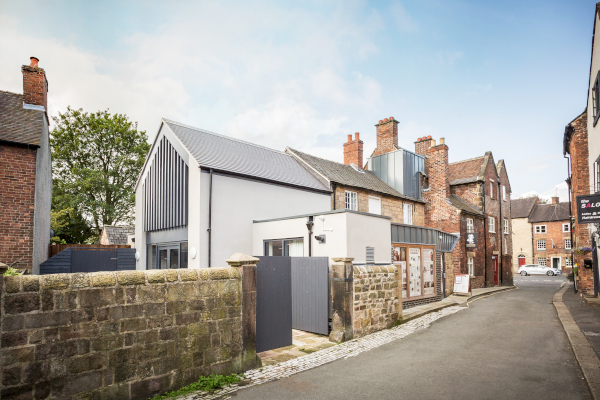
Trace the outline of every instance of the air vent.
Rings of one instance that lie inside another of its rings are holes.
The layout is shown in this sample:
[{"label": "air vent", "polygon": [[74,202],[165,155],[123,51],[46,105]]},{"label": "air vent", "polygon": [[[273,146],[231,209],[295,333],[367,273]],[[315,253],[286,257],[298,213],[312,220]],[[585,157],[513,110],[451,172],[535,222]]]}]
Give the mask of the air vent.
[{"label": "air vent", "polygon": [[374,253],[374,247],[366,247],[366,263],[369,264],[374,264],[375,260]]}]

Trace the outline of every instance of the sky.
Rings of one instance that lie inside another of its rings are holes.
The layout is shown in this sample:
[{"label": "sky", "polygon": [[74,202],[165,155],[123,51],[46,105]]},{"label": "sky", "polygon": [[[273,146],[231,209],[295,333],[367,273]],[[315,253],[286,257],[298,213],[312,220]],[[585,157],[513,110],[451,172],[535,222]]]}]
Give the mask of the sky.
[{"label": "sky", "polygon": [[376,148],[375,123],[392,115],[399,123],[399,145],[414,152],[414,142],[421,136],[444,137],[449,148],[450,162],[476,157],[490,150],[496,162],[504,158],[514,198],[534,194],[567,198],[567,162],[561,153],[564,127],[584,110],[587,97],[595,1],[583,0],[553,1],[365,1],[102,1],[60,1],[0,0],[0,90],[22,93],[21,64],[29,64],[30,55],[39,58],[49,81],[49,113],[54,116],[69,106],[91,112],[106,109],[129,116],[153,140],[162,117],[284,151],[286,146],[343,163],[343,145],[349,133],[360,132],[366,158]]}]

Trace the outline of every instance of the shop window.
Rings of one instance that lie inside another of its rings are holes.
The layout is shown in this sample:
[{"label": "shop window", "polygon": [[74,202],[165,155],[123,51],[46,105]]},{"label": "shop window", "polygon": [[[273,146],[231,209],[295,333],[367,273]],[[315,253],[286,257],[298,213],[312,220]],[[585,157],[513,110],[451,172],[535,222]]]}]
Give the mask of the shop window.
[{"label": "shop window", "polygon": [[398,247],[394,247],[393,254],[393,263],[397,265],[401,275],[402,283],[402,299],[407,298],[407,291],[408,283],[407,276],[406,251],[406,247],[402,247],[396,246]]},{"label": "shop window", "polygon": [[434,249],[426,248],[408,248],[401,246],[393,246],[393,262],[399,269],[402,280],[402,298],[408,300],[420,298],[424,296],[428,297],[436,294],[435,255]]}]

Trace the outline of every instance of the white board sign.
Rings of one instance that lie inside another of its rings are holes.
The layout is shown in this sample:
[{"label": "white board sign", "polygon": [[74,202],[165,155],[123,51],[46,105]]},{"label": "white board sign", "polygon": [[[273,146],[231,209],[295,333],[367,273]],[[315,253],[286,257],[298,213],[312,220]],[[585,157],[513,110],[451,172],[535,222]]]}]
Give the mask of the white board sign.
[{"label": "white board sign", "polygon": [[468,295],[470,290],[470,276],[467,274],[456,274],[454,278],[454,291],[453,289],[454,294],[461,294]]}]

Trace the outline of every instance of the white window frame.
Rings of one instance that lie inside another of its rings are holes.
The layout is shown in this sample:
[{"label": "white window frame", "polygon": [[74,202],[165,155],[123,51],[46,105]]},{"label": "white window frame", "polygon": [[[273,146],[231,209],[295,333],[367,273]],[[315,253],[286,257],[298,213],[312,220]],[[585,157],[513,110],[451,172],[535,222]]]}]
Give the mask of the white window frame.
[{"label": "white window frame", "polygon": [[413,225],[413,204],[410,204],[404,203],[403,208],[403,220],[404,224],[411,225]]},{"label": "white window frame", "polygon": [[[373,196],[369,196],[369,205],[368,203],[369,209],[369,213],[374,214],[382,215],[382,211],[381,198],[375,197]],[[372,200],[377,201],[378,205],[378,210],[373,210],[371,206],[372,203],[371,202]]]},{"label": "white window frame", "polygon": [[573,265],[572,258],[570,257],[565,257],[565,267],[572,267]]},{"label": "white window frame", "polygon": [[509,234],[509,223],[508,219],[504,219],[504,234]]},{"label": "white window frame", "polygon": [[467,263],[468,269],[468,273],[470,276],[474,276],[474,258],[472,257],[468,257]]},{"label": "white window frame", "polygon": [[488,217],[488,232],[491,233],[495,233],[495,218],[493,217]]},{"label": "white window frame", "polygon": [[543,233],[547,233],[547,226],[545,225],[535,225],[534,228],[535,228],[535,232],[536,234]]},{"label": "white window frame", "polygon": [[543,257],[538,257],[537,259],[537,263],[542,266],[546,266],[547,262],[547,258]]},{"label": "white window frame", "polygon": [[545,251],[546,249],[546,240],[544,239],[539,239],[541,240],[537,240],[536,245],[536,249],[541,251]]},{"label": "white window frame", "polygon": [[494,192],[493,188],[494,190],[494,183],[492,182],[490,182],[490,198],[492,199],[494,198],[493,196]]},{"label": "white window frame", "polygon": [[572,243],[571,239],[564,239],[564,248],[565,250],[569,250],[572,249]]},{"label": "white window frame", "polygon": [[345,191],[345,208],[348,210],[358,211],[358,199],[357,192],[347,191]]},{"label": "white window frame", "polygon": [[471,218],[467,218],[467,233],[473,233],[474,231],[474,220]]},{"label": "white window frame", "polygon": [[503,201],[507,201],[506,196],[506,188],[503,184],[502,187],[502,195]]},{"label": "white window frame", "polygon": [[570,223],[563,223],[562,226],[562,232],[569,232],[571,231],[570,227]]}]

